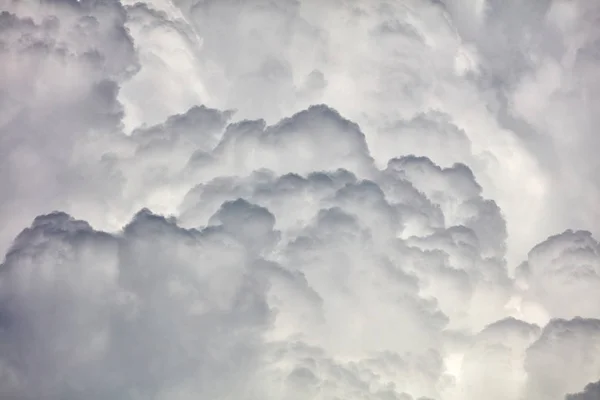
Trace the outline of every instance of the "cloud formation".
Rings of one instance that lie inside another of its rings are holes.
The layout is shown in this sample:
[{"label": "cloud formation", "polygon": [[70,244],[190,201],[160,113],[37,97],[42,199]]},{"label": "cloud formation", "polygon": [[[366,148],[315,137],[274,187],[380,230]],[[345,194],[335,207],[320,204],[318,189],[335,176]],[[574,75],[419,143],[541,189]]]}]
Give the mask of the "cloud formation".
[{"label": "cloud formation", "polygon": [[0,18],[0,248],[0,397],[4,399],[184,399],[579,400],[595,398],[600,374],[600,261],[596,135],[598,7],[593,2],[556,0],[514,1],[306,1],[92,0],[8,1]]}]

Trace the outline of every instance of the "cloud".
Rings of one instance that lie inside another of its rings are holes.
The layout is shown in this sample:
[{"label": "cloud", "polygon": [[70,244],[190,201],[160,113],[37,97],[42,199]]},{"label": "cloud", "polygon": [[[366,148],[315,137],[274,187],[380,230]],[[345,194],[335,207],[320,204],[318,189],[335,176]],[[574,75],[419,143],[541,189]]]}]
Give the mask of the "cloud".
[{"label": "cloud", "polygon": [[3,266],[2,292],[3,338],[2,358],[6,375],[2,386],[7,398],[78,398],[83,395],[98,398],[152,396],[169,399],[172,391],[210,397],[212,392],[221,393],[229,385],[243,385],[243,375],[252,371],[253,344],[270,318],[260,283],[245,273],[244,255],[239,246],[237,252],[229,237],[218,231],[185,231],[161,217],[142,210],[118,237],[95,231],[86,223],[58,213],[40,217],[18,237]]},{"label": "cloud", "polygon": [[599,397],[599,392],[600,388],[598,383],[590,383],[584,388],[583,392],[567,395],[566,400],[592,400]]},{"label": "cloud", "polygon": [[596,378],[599,370],[597,357],[600,320],[576,318],[571,320],[553,320],[545,327],[539,339],[528,349],[525,364],[525,368],[528,374],[528,380],[526,390],[527,397],[532,399],[553,398],[562,399],[565,394],[574,392]]},{"label": "cloud", "polygon": [[[518,270],[523,285],[525,298],[544,307],[548,316],[556,318],[571,318],[582,316],[598,318],[599,314],[595,299],[597,291],[600,270],[599,245],[589,232],[581,231],[576,232],[567,231],[559,235],[553,236],[537,246],[530,252],[528,261],[521,265]],[[568,298],[568,302],[563,301]]]},{"label": "cloud", "polygon": [[[98,175],[98,164],[102,155],[99,144],[118,138],[123,110],[117,99],[119,83],[128,78],[138,69],[133,41],[124,27],[126,12],[118,2],[75,2],[59,1],[35,5],[26,2],[16,1],[8,4],[2,14],[2,57],[0,90],[4,103],[0,117],[1,142],[0,173],[4,188],[1,193],[3,226],[0,233],[0,247],[4,251],[12,238],[38,214],[54,209],[96,209],[95,215],[107,210],[104,205],[113,196],[118,183],[111,177]],[[91,207],[80,207],[87,203]],[[86,217],[94,217],[87,212]]]},{"label": "cloud", "polygon": [[[495,95],[499,123],[515,133],[548,174],[549,195],[545,199],[552,209],[561,210],[546,218],[552,230],[561,231],[578,225],[597,234],[598,219],[596,208],[570,209],[571,204],[598,201],[598,181],[594,172],[598,163],[588,150],[597,146],[596,135],[591,134],[597,122],[593,111],[598,92],[596,69],[590,67],[599,63],[595,49],[599,32],[595,21],[599,11],[598,6],[584,1],[538,0],[524,4],[483,1],[477,13],[473,12],[468,2],[448,1],[451,14],[463,23],[456,25],[462,37],[476,46],[482,68],[491,80],[487,85]],[[565,194],[556,197],[550,194],[559,191]]]},{"label": "cloud", "polygon": [[316,399],[457,400],[583,399],[594,395],[598,378],[599,262],[595,127],[597,6],[584,1],[410,1],[406,2],[294,1],[125,1],[57,0],[31,3],[13,0],[0,15],[0,252],[5,255],[0,266],[0,397],[8,399]]},{"label": "cloud", "polygon": [[460,378],[458,386],[460,393],[466,398],[515,399],[521,396],[522,385],[528,380],[527,372],[524,367],[524,362],[527,350],[530,346],[540,335],[540,327],[512,318],[506,318],[493,323],[487,326],[476,336],[472,345],[464,354]]}]

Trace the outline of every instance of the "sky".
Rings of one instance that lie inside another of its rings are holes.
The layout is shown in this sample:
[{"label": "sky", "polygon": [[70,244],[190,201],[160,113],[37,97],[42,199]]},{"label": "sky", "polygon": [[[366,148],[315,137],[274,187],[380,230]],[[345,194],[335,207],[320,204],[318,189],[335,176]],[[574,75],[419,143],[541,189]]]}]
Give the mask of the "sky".
[{"label": "sky", "polygon": [[7,0],[0,5],[0,362],[0,398],[8,400],[219,400],[593,400],[600,396],[600,157],[600,135],[600,3],[581,0]]}]

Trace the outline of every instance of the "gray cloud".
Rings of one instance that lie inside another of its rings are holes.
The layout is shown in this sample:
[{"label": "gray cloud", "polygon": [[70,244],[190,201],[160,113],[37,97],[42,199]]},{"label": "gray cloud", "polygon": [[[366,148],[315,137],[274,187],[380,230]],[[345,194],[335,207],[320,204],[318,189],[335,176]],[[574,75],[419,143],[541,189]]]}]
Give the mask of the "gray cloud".
[{"label": "gray cloud", "polygon": [[599,34],[596,21],[600,10],[596,4],[580,1],[539,0],[523,4],[492,1],[483,1],[478,13],[469,12],[469,2],[448,0],[448,7],[454,18],[462,23],[456,24],[460,34],[467,41],[475,45],[481,58],[485,77],[481,82],[494,93],[500,123],[517,134],[529,151],[548,172],[550,193],[563,192],[560,196],[549,196],[545,201],[560,212],[555,212],[546,223],[554,230],[564,230],[576,224],[597,234],[598,216],[593,207],[582,209],[569,209],[571,204],[585,202],[597,203],[599,186],[596,175],[597,161],[588,151],[597,146],[596,135],[591,133],[597,123],[594,109],[598,91],[596,68],[590,67],[599,63],[596,50]]},{"label": "gray cloud", "polygon": [[[152,396],[169,399],[174,391],[212,397],[231,389],[232,384],[243,390],[243,376],[251,372],[256,353],[253,344],[270,319],[261,283],[245,273],[244,254],[234,249],[228,236],[216,231],[185,231],[161,217],[142,210],[118,237],[95,231],[87,224],[59,213],[37,218],[32,226],[18,237],[3,266],[2,289],[3,341],[2,359],[6,372],[2,387],[9,398],[78,398],[82,396],[97,398],[132,398]],[[205,265],[210,268],[196,269],[195,265]]]},{"label": "gray cloud", "polygon": [[539,339],[528,349],[524,367],[529,375],[525,393],[528,398],[537,399],[562,399],[565,394],[574,392],[589,382],[596,379],[600,371],[597,359],[600,320],[577,318],[570,320],[553,320],[545,327]]},{"label": "gray cloud", "polygon": [[583,392],[572,394],[566,396],[566,400],[594,400],[600,396],[600,384],[596,382],[597,383],[590,383],[584,388]]},{"label": "gray cloud", "polygon": [[58,1],[34,5],[28,2],[16,1],[9,3],[2,14],[1,75],[0,91],[4,103],[11,105],[0,110],[0,173],[4,187],[1,197],[3,226],[0,233],[0,248],[5,250],[10,239],[36,215],[53,209],[98,210],[84,213],[89,218],[107,211],[104,205],[118,190],[118,183],[110,177],[99,175],[97,166],[103,147],[97,144],[118,138],[123,110],[117,99],[119,84],[137,70],[136,56],[133,43],[124,26],[126,18],[125,9],[117,2],[82,2]]},{"label": "gray cloud", "polygon": [[58,0],[41,2],[10,1],[0,15],[0,213],[0,252],[6,254],[0,266],[0,397],[8,399],[333,399],[456,400],[584,399],[594,395],[598,378],[598,294],[597,190],[594,124],[597,6],[581,1],[535,1],[528,3],[490,1],[327,2],[129,1]]}]

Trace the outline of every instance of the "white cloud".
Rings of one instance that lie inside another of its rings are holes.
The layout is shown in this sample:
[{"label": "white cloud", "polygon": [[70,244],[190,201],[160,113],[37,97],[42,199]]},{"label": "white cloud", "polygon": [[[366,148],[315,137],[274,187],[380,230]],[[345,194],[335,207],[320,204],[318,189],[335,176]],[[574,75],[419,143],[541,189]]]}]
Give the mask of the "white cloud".
[{"label": "white cloud", "polygon": [[600,246],[588,231],[567,231],[561,234],[551,237],[531,250],[527,261],[519,267],[518,274],[523,286],[523,295],[527,302],[533,302],[545,308],[548,316],[564,318],[573,318],[582,315],[599,319],[600,315],[597,298],[598,294],[597,289],[600,282]]},{"label": "white cloud", "polygon": [[586,1],[406,1],[213,1],[179,0],[126,1],[58,0],[37,2],[10,0],[0,15],[0,249],[6,255],[0,267],[0,397],[8,399],[334,399],[455,400],[586,399],[595,395],[600,369],[598,362],[600,269],[596,127],[598,6]]}]

